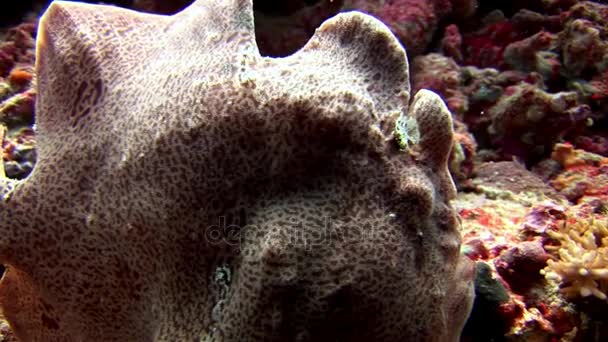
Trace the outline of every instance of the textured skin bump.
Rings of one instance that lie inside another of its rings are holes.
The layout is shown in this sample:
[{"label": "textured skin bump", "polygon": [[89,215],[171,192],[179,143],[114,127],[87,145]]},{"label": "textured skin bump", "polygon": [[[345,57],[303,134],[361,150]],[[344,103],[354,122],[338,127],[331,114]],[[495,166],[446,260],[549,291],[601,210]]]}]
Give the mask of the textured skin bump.
[{"label": "textured skin bump", "polygon": [[[0,303],[9,322],[23,341],[407,341],[457,341],[472,302],[472,268],[459,254],[460,236],[456,217],[448,202],[455,194],[446,163],[453,139],[450,116],[439,96],[422,90],[408,111],[409,81],[406,54],[388,29],[376,19],[357,12],[341,14],[324,23],[305,47],[290,57],[278,59],[260,57],[255,43],[251,0],[199,0],[173,17],[144,14],[112,7],[55,1],[41,19],[37,50],[38,100],[37,104],[38,164],[25,181],[0,181],[0,260],[8,268],[0,284]],[[396,120],[401,114],[416,117],[421,135],[420,144],[410,151],[400,151],[392,135]]]}]

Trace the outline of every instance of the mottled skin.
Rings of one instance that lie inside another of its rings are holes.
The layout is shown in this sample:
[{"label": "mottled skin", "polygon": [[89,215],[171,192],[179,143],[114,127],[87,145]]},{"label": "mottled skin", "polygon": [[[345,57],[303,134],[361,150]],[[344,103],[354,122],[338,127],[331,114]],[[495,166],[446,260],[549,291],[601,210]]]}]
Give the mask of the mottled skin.
[{"label": "mottled skin", "polygon": [[[451,117],[439,96],[423,89],[415,97],[408,114],[409,82],[406,54],[383,23],[357,12],[342,14],[324,23],[304,48],[283,60],[260,57],[254,39],[251,0],[200,0],[173,17],[144,14],[111,7],[55,2],[42,17],[37,45],[38,102],[37,106],[38,162],[32,174],[22,182],[0,180],[0,260],[8,269],[0,285],[0,302],[7,318],[22,341],[191,341],[203,338],[221,341],[457,341],[472,302],[472,268],[459,254],[460,237],[456,215],[447,202],[456,194],[446,164],[452,141]],[[392,134],[398,115],[413,115],[417,120],[421,137],[419,144],[400,152]]]}]

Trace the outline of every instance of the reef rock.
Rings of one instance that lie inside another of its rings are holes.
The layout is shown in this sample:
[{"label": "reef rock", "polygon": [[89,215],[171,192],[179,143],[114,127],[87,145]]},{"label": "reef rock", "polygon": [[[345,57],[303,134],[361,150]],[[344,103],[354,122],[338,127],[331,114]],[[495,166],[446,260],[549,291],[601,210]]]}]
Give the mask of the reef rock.
[{"label": "reef rock", "polygon": [[[278,59],[260,57],[255,41],[251,0],[200,0],[173,16],[147,14],[106,6],[55,1],[42,17],[37,42],[37,116],[38,162],[26,180],[0,179],[0,261],[8,268],[0,285],[0,300],[5,316],[22,341],[188,341],[209,339],[226,341],[457,341],[471,307],[473,267],[459,252],[461,240],[457,217],[449,203],[456,193],[446,164],[453,141],[452,121],[445,105],[435,93],[421,89],[410,105],[407,57],[391,31],[375,18],[356,12],[341,14],[325,22],[306,45],[294,55]],[[411,137],[403,137],[398,121],[406,124]],[[412,143],[401,147],[396,140]]]}]

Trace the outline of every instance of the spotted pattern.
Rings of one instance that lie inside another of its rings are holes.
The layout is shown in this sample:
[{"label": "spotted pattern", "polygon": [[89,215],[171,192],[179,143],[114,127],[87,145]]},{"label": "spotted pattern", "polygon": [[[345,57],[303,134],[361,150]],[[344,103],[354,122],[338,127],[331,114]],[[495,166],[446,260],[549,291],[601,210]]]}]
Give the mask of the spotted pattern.
[{"label": "spotted pattern", "polygon": [[[290,57],[275,59],[260,56],[255,43],[251,0],[199,0],[173,17],[144,14],[113,7],[55,1],[41,19],[37,45],[38,100],[37,105],[38,163],[30,176],[22,182],[0,180],[0,261],[8,267],[0,286],[0,303],[17,336],[24,341],[457,341],[472,302],[471,267],[459,254],[460,238],[456,216],[449,203],[455,192],[447,167],[447,157],[453,143],[450,116],[440,97],[426,90],[416,94],[411,109],[407,56],[387,27],[372,17],[356,12],[341,14],[324,23],[305,47]],[[410,151],[400,151],[392,133],[399,115],[410,115],[417,120],[421,139]]]}]

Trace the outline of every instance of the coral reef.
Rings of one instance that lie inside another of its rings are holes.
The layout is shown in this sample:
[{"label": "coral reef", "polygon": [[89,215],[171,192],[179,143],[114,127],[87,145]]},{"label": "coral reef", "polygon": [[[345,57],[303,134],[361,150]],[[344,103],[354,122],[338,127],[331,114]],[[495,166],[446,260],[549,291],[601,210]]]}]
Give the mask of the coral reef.
[{"label": "coral reef", "polygon": [[465,329],[463,339],[475,341],[498,339],[513,341],[545,340],[552,339],[568,341],[589,340],[601,340],[607,335],[599,330],[603,324],[602,314],[606,307],[606,266],[608,259],[605,254],[606,226],[605,220],[607,201],[604,178],[607,173],[602,168],[607,158],[574,148],[571,144],[556,144],[552,156],[552,170],[544,180],[527,170],[521,165],[510,162],[480,163],[466,193],[461,193],[454,204],[463,220],[463,240],[465,253],[472,259],[484,263],[483,281],[476,282],[476,299],[471,317]]},{"label": "coral reef", "polygon": [[430,44],[439,22],[450,15],[456,18],[466,18],[472,14],[476,6],[476,1],[466,0],[400,0],[390,1],[368,0],[345,0],[344,10],[355,9],[368,13],[378,18],[388,25],[406,48],[411,57],[424,53]]},{"label": "coral reef", "polygon": [[463,63],[466,65],[473,65],[482,68],[486,68],[490,67],[499,68],[503,65],[503,54],[506,46],[522,38],[522,36],[515,31],[512,23],[508,21],[500,11],[493,11],[484,18],[482,28],[476,32],[465,34],[462,39],[464,48],[463,55]]},{"label": "coral reef", "polygon": [[4,41],[0,43],[0,124],[7,129],[2,140],[2,145],[3,168],[9,178],[22,179],[30,173],[34,165],[36,157],[35,150],[35,140],[32,128],[34,120],[35,89],[33,89],[34,79],[33,65],[34,61],[34,36],[36,29],[36,23],[26,23],[5,31]]},{"label": "coral reef", "polygon": [[[384,23],[361,13],[341,14],[323,23],[309,42],[293,56],[277,59],[260,56],[255,41],[252,2],[247,0],[198,0],[175,16],[156,16],[113,7],[55,1],[40,20],[36,57],[36,132],[38,159],[34,171],[24,180],[0,178],[0,260],[7,268],[0,285],[0,304],[17,337],[29,341],[149,341],[153,340],[296,341],[457,341],[472,304],[474,268],[468,258],[460,255],[459,221],[449,203],[456,193],[447,166],[453,143],[452,118],[441,98],[429,90],[419,90],[411,104],[406,53]],[[409,132],[419,137],[399,149],[397,123],[410,118]]]},{"label": "coral reef", "polygon": [[408,51],[411,56],[419,55],[425,51],[427,46],[430,42],[436,29],[438,21],[442,18],[451,7],[449,0],[433,0],[427,1],[405,0],[400,0],[387,2],[383,1],[352,0],[346,2],[345,7],[349,9],[356,9],[375,16],[387,24],[402,43]]},{"label": "coral reef", "polygon": [[34,131],[30,128],[25,127],[21,129],[12,131],[4,136],[3,152],[3,156],[4,163],[3,167],[7,176],[14,179],[20,179],[24,178],[30,173],[34,166],[36,160],[35,143],[35,138]]},{"label": "coral reef", "polygon": [[463,82],[460,68],[456,62],[451,58],[435,53],[425,55],[414,58],[412,65],[412,71],[413,75],[412,86],[415,91],[419,89],[430,89],[442,95],[451,111],[458,116],[468,110],[468,104],[466,96],[461,90],[461,86]]},{"label": "coral reef", "polygon": [[571,77],[582,77],[584,72],[600,73],[604,72],[608,66],[608,45],[604,41],[608,32],[605,26],[608,21],[608,17],[605,12],[608,6],[589,1],[583,1],[571,7],[568,12],[568,18],[565,20],[563,30],[560,34],[560,48],[564,66]]},{"label": "coral reef", "polygon": [[481,149],[496,149],[494,159],[518,158],[531,166],[549,155],[554,144],[566,139],[578,146],[588,148],[597,153],[606,154],[608,133],[605,129],[607,104],[605,75],[607,53],[604,43],[607,31],[606,5],[588,1],[581,1],[564,8],[567,4],[551,5],[544,3],[533,8],[546,7],[547,14],[520,7],[510,18],[498,9],[485,14],[479,20],[479,29],[471,29],[472,25],[447,25],[439,44],[442,55],[430,54],[417,57],[414,61],[414,87],[433,89],[446,99],[449,107],[470,129]]},{"label": "coral reef", "polygon": [[456,120],[455,123],[454,146],[450,154],[449,169],[455,180],[459,189],[473,177],[475,172],[475,164],[477,145],[473,135],[467,131],[466,126]]},{"label": "coral reef", "polygon": [[544,231],[548,240],[544,247],[554,255],[554,259],[548,261],[547,267],[542,271],[548,279],[559,283],[563,293],[570,298],[578,296],[586,297],[591,295],[606,301],[608,292],[608,226],[605,218],[608,206],[608,158],[578,149],[574,149],[571,144],[556,144],[551,157],[564,168],[550,180],[552,186],[572,202],[577,203],[566,212],[548,229]]},{"label": "coral reef", "polygon": [[2,41],[0,44],[0,77],[6,78],[14,67],[23,66],[29,66],[33,65],[34,59],[34,36],[37,26],[35,23],[27,22],[10,29],[1,35]]},{"label": "coral reef", "polygon": [[548,245],[544,247],[556,255],[556,260],[549,260],[542,272],[548,279],[558,281],[561,285],[561,290],[567,297],[579,296],[586,297],[592,295],[602,300],[606,300],[608,292],[608,222],[604,219],[596,219],[585,220],[569,219],[564,221],[558,231],[546,230],[547,235],[558,242],[557,246]]},{"label": "coral reef", "polygon": [[471,180],[477,190],[459,194],[454,204],[462,219],[464,252],[472,259],[477,261],[476,298],[471,316],[463,333],[463,341],[486,341],[491,340],[522,341],[569,340],[582,331],[582,324],[577,311],[566,299],[556,294],[557,284],[547,284],[540,272],[549,256],[543,249],[545,230],[552,228],[563,215],[567,203],[563,197],[522,166],[512,162],[484,163],[477,170],[477,176]]},{"label": "coral reef", "polygon": [[570,144],[556,144],[551,157],[560,164],[563,169],[550,180],[551,185],[573,203],[580,203],[595,200],[608,201],[608,158],[582,150],[576,149]]},{"label": "coral reef", "polygon": [[561,92],[553,94],[548,93],[534,85],[522,82],[516,85],[506,88],[502,98],[495,105],[490,108],[488,113],[491,119],[488,132],[495,146],[500,146],[500,152],[507,156],[517,156],[527,161],[533,161],[538,157],[547,155],[554,144],[573,132],[581,131],[586,125],[590,116],[589,106],[579,103],[577,94],[573,92]]}]

